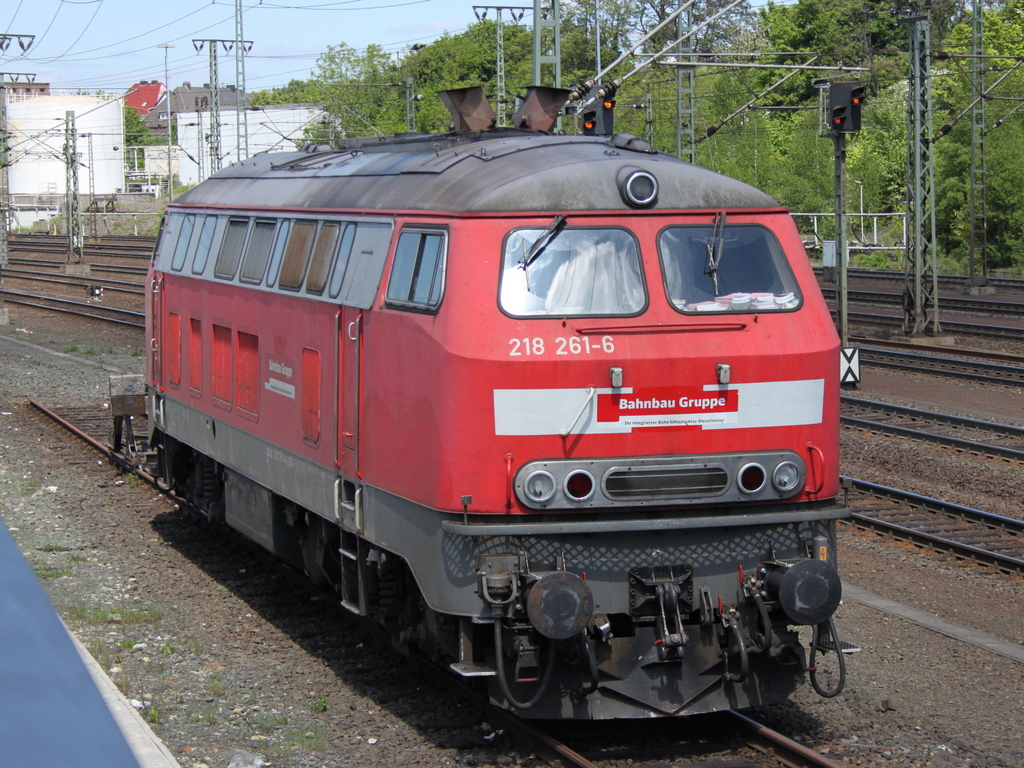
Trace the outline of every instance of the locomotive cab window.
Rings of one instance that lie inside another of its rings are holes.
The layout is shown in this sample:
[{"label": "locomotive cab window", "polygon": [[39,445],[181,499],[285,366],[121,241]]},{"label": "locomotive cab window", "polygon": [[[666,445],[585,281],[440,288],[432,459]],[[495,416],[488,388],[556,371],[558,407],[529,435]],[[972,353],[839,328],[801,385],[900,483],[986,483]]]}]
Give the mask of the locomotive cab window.
[{"label": "locomotive cab window", "polygon": [[239,279],[244,283],[258,284],[262,282],[272,248],[276,226],[276,222],[269,220],[257,220],[245,252]]},{"label": "locomotive cab window", "polygon": [[792,310],[801,306],[802,296],[782,249],[774,235],[762,225],[727,225],[722,216],[711,225],[668,227],[660,233],[658,242],[667,293],[672,305],[682,313],[731,312],[758,312]]},{"label": "locomotive cab window", "polygon": [[321,225],[314,245],[310,267],[306,280],[306,292],[318,295],[322,294],[335,256],[341,227],[338,222],[326,222]]},{"label": "locomotive cab window", "polygon": [[189,245],[193,232],[195,220],[195,214],[187,214],[183,220],[178,235],[173,255],[171,267],[174,271],[181,271],[185,261]]},{"label": "locomotive cab window", "polygon": [[205,270],[213,242],[218,217],[214,215],[205,216],[198,240],[195,254],[193,260],[192,273],[200,276]]},{"label": "locomotive cab window", "polygon": [[317,229],[317,222],[310,220],[298,220],[292,227],[284,252],[279,278],[279,287],[287,290],[298,291],[302,285]]},{"label": "locomotive cab window", "polygon": [[387,302],[391,305],[407,308],[433,310],[439,306],[443,294],[446,254],[446,233],[439,231],[428,231],[404,230],[399,237],[387,290]]},{"label": "locomotive cab window", "polygon": [[228,221],[228,227],[222,243],[214,269],[214,273],[217,278],[229,280],[233,279],[236,273],[249,227],[249,218],[237,219],[233,218]]},{"label": "locomotive cab window", "polygon": [[500,307],[511,316],[630,316],[640,314],[646,306],[647,298],[636,241],[630,233],[622,229],[562,228],[565,219],[557,218],[549,227],[514,230],[506,239],[500,289]]},{"label": "locomotive cab window", "polygon": [[341,239],[338,251],[338,256],[330,282],[329,295],[331,299],[336,299],[340,294],[347,268],[356,232],[356,224],[347,224]]}]

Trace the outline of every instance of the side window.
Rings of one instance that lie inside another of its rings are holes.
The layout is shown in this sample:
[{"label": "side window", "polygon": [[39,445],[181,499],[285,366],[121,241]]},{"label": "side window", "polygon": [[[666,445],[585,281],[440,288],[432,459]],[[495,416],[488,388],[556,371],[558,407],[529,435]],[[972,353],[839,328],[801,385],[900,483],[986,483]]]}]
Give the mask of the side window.
[{"label": "side window", "polygon": [[277,280],[281,267],[282,260],[285,248],[291,228],[292,223],[289,219],[281,222],[280,226],[277,233],[266,282],[267,287],[273,287]]},{"label": "side window", "polygon": [[206,267],[214,237],[217,221],[217,216],[213,215],[209,215],[204,218],[203,224],[198,241],[194,258],[192,270],[193,274],[202,274]]},{"label": "side window", "polygon": [[317,222],[305,220],[295,222],[291,230],[284,253],[283,262],[280,270],[279,285],[283,289],[298,291],[302,284],[317,228]]},{"label": "side window", "polygon": [[215,266],[214,273],[217,278],[231,280],[236,273],[249,226],[249,219],[229,219],[228,228],[221,246]]},{"label": "side window", "polygon": [[357,225],[348,223],[342,236],[338,251],[338,256],[330,283],[329,294],[332,299],[337,298],[341,290],[346,271],[351,253]]},{"label": "side window", "polygon": [[257,220],[247,246],[241,269],[240,280],[247,283],[258,284],[262,282],[274,241],[276,222],[264,220]]},{"label": "side window", "polygon": [[446,233],[435,231],[403,231],[399,237],[387,291],[387,300],[389,304],[412,308],[435,309],[440,303],[444,287]]},{"label": "side window", "polygon": [[184,218],[176,243],[171,266],[172,270],[180,272],[183,267],[194,228],[195,218],[195,214],[188,214]]},{"label": "side window", "polygon": [[327,281],[336,251],[341,225],[335,222],[326,222],[320,227],[313,250],[309,273],[306,279],[306,292],[316,294],[322,294]]}]

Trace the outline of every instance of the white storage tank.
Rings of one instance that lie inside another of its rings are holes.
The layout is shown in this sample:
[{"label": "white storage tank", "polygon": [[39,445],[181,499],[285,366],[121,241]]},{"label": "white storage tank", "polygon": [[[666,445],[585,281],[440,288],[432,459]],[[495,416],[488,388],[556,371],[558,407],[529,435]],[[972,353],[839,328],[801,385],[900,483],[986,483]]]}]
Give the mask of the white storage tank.
[{"label": "white storage tank", "polygon": [[122,99],[115,96],[108,98],[80,95],[21,96],[10,94],[7,107],[8,116],[10,156],[9,184],[11,193],[25,195],[64,195],[67,186],[64,156],[66,112],[74,111],[79,161],[78,178],[80,198],[87,199],[91,190],[98,195],[109,195],[125,189],[123,156],[124,132]]}]

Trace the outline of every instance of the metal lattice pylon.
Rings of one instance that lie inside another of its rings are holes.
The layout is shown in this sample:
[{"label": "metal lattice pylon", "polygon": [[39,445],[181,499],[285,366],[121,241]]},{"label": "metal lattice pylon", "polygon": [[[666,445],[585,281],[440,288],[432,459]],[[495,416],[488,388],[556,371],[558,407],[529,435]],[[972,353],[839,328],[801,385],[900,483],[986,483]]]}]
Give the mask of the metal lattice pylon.
[{"label": "metal lattice pylon", "polygon": [[[686,68],[676,67],[676,85],[677,93],[676,116],[676,156],[692,163],[696,161],[695,108],[695,59],[692,55],[694,50],[692,32],[692,5],[691,5],[677,17],[677,37],[681,39],[677,49],[678,53],[678,61],[688,61],[694,64]],[[680,0],[680,4],[685,4],[686,0]]]},{"label": "metal lattice pylon", "polygon": [[10,224],[10,193],[8,168],[10,163],[9,156],[9,141],[6,96],[6,90],[2,75],[0,75],[0,267],[7,266],[9,249],[8,236]]},{"label": "metal lattice pylon", "polygon": [[236,84],[236,130],[239,159],[247,158],[249,154],[248,139],[247,113],[244,103],[245,95],[245,55],[248,51],[243,33],[242,6],[242,0],[235,0],[235,30],[236,38],[235,42]]},{"label": "metal lattice pylon", "polygon": [[65,212],[68,247],[67,264],[81,264],[83,256],[83,237],[80,210],[78,173],[79,161],[77,149],[77,135],[74,111],[66,111],[64,157],[66,165],[66,191]]},{"label": "metal lattice pylon", "polygon": [[[550,85],[556,88],[561,88],[562,82],[561,76],[560,37],[560,0],[534,0],[533,61],[533,85]],[[549,70],[551,74],[549,83],[544,83],[544,73]]]},{"label": "metal lattice pylon", "polygon": [[985,129],[984,80],[984,33],[982,0],[973,0],[972,47],[972,97],[977,100],[972,109],[971,132],[970,205],[969,211],[970,227],[969,276],[967,285],[980,287],[988,285],[987,264],[987,212],[986,189]]},{"label": "metal lattice pylon", "polygon": [[905,279],[903,332],[908,335],[937,334],[941,332],[938,316],[938,292],[935,211],[934,206],[934,176],[931,75],[930,68],[930,8],[918,6],[903,18],[909,23],[910,50],[908,107],[910,127],[908,139],[907,190],[907,247],[905,263]]}]

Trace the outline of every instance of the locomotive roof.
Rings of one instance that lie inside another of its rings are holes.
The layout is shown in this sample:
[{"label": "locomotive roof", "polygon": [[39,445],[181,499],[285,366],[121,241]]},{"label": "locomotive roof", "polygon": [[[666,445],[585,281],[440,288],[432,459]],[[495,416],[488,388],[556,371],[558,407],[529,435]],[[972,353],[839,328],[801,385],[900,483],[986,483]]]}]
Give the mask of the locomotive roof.
[{"label": "locomotive roof", "polygon": [[355,140],[338,149],[321,146],[291,153],[262,154],[225,168],[179,198],[181,204],[327,209],[423,210],[462,213],[615,210],[631,210],[619,194],[618,179],[623,168],[646,170],[658,179],[659,195],[653,210],[779,208],[776,200],[749,185],[653,150],[647,142],[625,133],[613,137],[561,136],[532,131],[492,129],[487,131],[442,136],[419,134],[381,139]]}]

